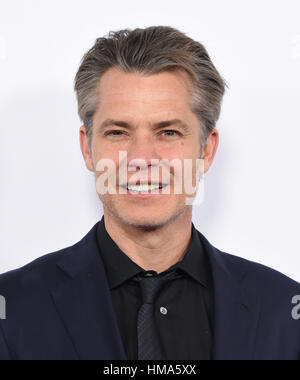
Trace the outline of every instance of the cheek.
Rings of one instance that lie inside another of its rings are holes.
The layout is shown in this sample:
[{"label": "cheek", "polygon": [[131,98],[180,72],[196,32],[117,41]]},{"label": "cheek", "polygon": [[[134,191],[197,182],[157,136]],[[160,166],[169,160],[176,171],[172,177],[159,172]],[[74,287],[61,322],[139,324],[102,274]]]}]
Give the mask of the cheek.
[{"label": "cheek", "polygon": [[171,160],[177,158],[182,160],[185,158],[195,158],[199,152],[200,148],[200,143],[199,146],[193,141],[188,143],[183,142],[179,142],[179,143],[173,146],[165,147],[161,147],[158,152],[158,153],[161,158],[165,158],[169,160]]},{"label": "cheek", "polygon": [[118,149],[115,149],[117,148],[109,145],[111,144],[107,144],[98,142],[94,144],[94,154],[95,160],[106,159],[110,159],[114,161],[114,162],[118,162],[118,153],[119,155]]},{"label": "cheek", "polygon": [[159,146],[157,150],[157,152],[160,158],[164,158],[170,160],[174,159],[175,158],[180,158],[178,159],[184,158],[186,148],[184,143],[182,142],[178,142],[177,144],[166,146]]}]

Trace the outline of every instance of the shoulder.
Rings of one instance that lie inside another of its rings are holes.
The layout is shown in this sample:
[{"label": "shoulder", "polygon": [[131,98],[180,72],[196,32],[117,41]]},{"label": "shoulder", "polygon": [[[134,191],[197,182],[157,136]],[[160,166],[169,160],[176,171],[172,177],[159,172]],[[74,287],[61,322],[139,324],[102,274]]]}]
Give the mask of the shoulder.
[{"label": "shoulder", "polygon": [[239,283],[243,282],[247,282],[252,288],[259,287],[261,292],[268,291],[278,291],[280,292],[288,290],[297,291],[300,295],[300,284],[291,278],[277,270],[263,264],[243,258],[234,254],[223,251],[217,248],[209,242],[209,240],[198,230],[198,234],[205,251],[208,255],[213,271],[218,270],[218,273],[226,273],[227,277],[232,279]]},{"label": "shoulder", "polygon": [[[96,223],[84,237],[80,240],[69,246],[56,251],[45,254],[21,267],[7,272],[0,275],[0,295],[4,290],[17,290],[21,288],[30,288],[38,286],[40,283],[48,286],[48,288],[56,284],[61,280],[66,278],[66,274],[70,273],[74,273],[84,267],[94,257],[96,248],[95,243],[95,233],[98,223]],[[64,265],[67,270],[64,271]]]},{"label": "shoulder", "polygon": [[19,289],[23,287],[27,284],[31,282],[37,283],[43,279],[46,280],[50,274],[56,272],[56,264],[60,257],[61,257],[68,251],[70,247],[68,247],[63,249],[53,252],[45,254],[21,267],[9,271],[0,275],[0,291],[1,295],[4,291],[10,292],[8,291],[20,288]]},{"label": "shoulder", "polygon": [[252,287],[259,287],[262,294],[267,293],[271,293],[275,295],[275,293],[280,294],[288,292],[298,292],[300,295],[300,284],[288,276],[275,269],[258,262],[251,261],[223,251],[216,249],[222,260],[225,264],[228,270],[233,274],[239,273],[242,279],[252,285]]}]

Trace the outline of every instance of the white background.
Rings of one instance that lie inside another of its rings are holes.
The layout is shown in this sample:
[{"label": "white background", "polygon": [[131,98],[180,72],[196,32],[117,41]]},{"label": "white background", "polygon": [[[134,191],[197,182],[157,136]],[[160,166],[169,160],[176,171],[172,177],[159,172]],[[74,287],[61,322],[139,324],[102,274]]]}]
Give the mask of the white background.
[{"label": "white background", "polygon": [[73,244],[82,238],[102,216],[102,209],[96,193],[93,176],[85,167],[80,151],[78,130],[80,126],[73,89],[73,79],[82,56],[93,44],[96,38],[118,29],[164,25],[176,27],[205,45],[214,63],[229,85],[223,104],[222,115],[218,124],[220,143],[215,160],[205,178],[205,202],[195,209],[193,219],[195,225],[218,249],[273,267],[300,282],[299,182],[300,138],[300,1],[206,0],[99,1],[50,0],[0,0],[0,172],[1,176],[0,197],[0,273],[23,265],[42,255]]}]

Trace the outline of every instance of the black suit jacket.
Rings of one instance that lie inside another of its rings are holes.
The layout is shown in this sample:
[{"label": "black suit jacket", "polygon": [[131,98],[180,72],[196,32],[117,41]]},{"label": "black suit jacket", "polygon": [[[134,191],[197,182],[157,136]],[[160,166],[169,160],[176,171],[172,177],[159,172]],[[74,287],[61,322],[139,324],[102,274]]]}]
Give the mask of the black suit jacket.
[{"label": "black suit jacket", "polygon": [[[6,320],[0,320],[0,359],[126,359],[103,265],[96,242],[96,224],[82,240],[72,246],[43,256],[23,267],[9,272],[0,276],[0,294],[6,298]],[[300,295],[300,285],[282,274],[264,266],[228,254],[217,249],[198,231],[199,236],[207,252],[212,269],[215,295],[215,306],[214,359],[300,359],[300,320],[292,318],[292,298],[296,295]]]}]

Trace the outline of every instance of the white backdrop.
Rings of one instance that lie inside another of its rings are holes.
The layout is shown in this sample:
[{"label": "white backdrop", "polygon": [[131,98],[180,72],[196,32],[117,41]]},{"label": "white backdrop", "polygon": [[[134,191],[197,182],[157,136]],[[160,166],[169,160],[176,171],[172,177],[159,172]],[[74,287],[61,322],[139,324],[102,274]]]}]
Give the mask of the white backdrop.
[{"label": "white backdrop", "polygon": [[19,267],[42,255],[73,244],[83,237],[102,216],[102,208],[97,196],[92,173],[88,172],[81,156],[78,131],[80,124],[76,111],[73,79],[83,53],[91,47],[95,39],[106,34],[111,30],[159,25],[169,25],[177,28],[204,44],[217,68],[229,84],[218,126],[220,142],[215,160],[205,178],[205,202],[194,209],[193,220],[195,225],[218,249],[273,267],[300,282],[299,181],[300,143],[300,1],[252,0],[187,0],[118,1],[70,0],[0,0],[0,170],[1,175],[0,198],[0,273]]}]

